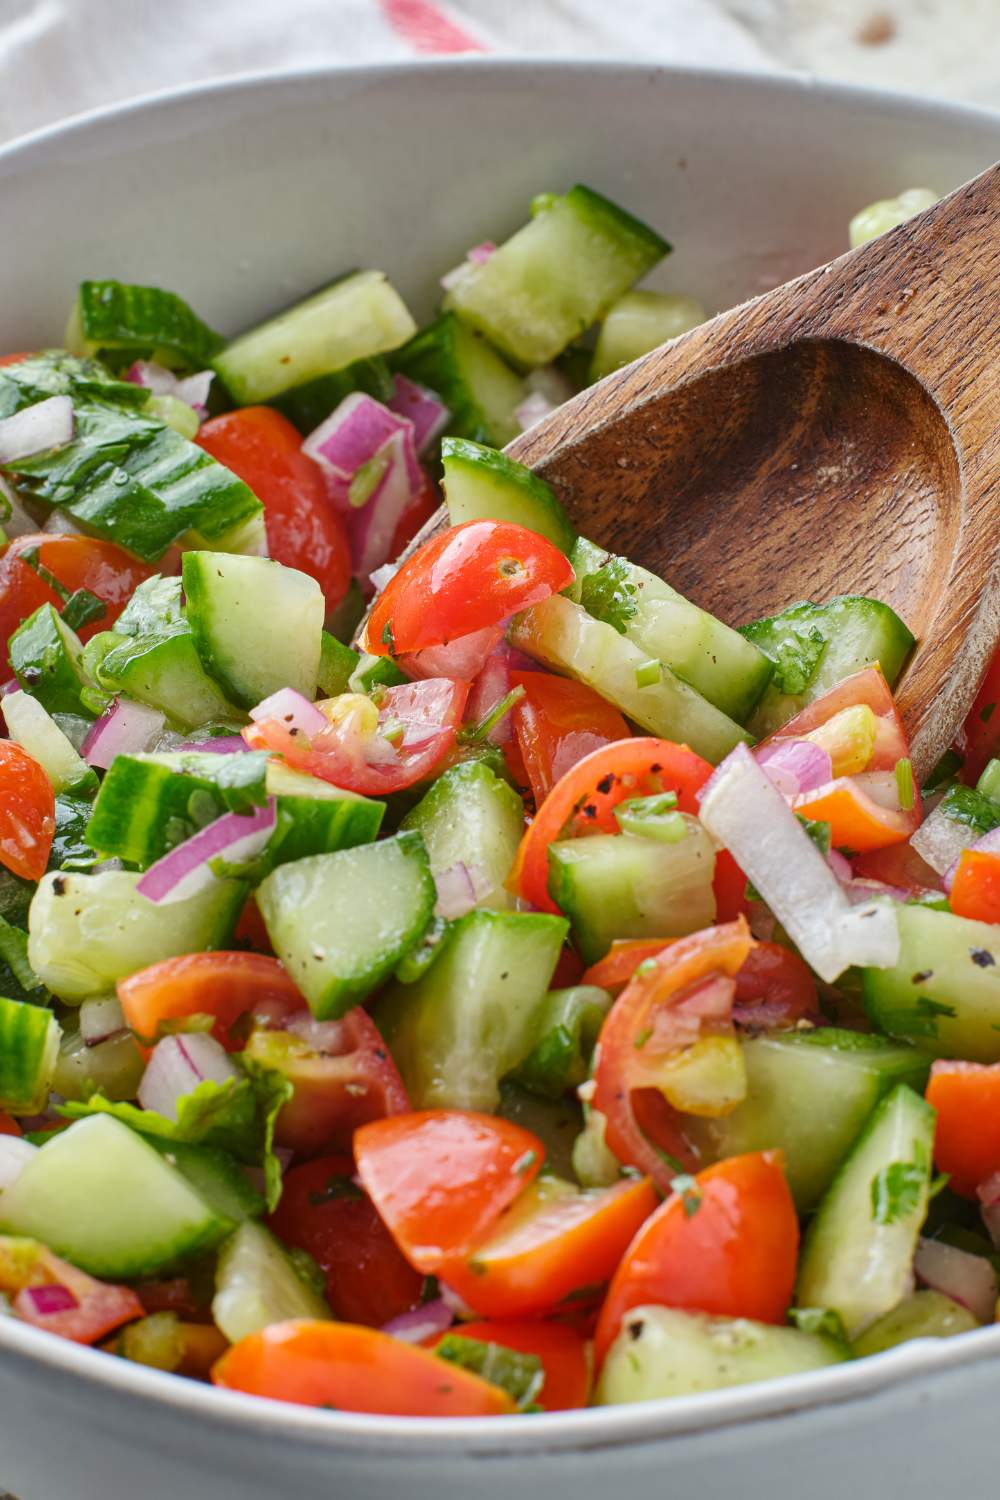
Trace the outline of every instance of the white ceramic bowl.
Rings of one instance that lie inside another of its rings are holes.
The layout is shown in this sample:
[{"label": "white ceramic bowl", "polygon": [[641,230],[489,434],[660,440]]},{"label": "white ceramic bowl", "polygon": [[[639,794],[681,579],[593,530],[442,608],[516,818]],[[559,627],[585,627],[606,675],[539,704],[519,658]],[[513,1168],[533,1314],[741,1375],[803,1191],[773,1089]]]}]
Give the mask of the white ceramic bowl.
[{"label": "white ceramic bowl", "polygon": [[[1000,116],[789,79],[768,79],[621,65],[480,62],[379,68],[245,80],[163,96],[61,125],[0,151],[0,351],[59,341],[76,282],[104,274],[178,289],[215,326],[232,331],[353,266],[382,266],[421,315],[431,310],[438,275],[485,235],[501,238],[520,222],[532,194],[582,179],[623,202],[668,234],[678,247],[653,283],[697,295],[717,309],[831,257],[845,247],[846,224],[857,207],[911,185],[950,189],[1000,156]],[[0,1318],[0,1481],[26,1500],[274,1500],[364,1496],[366,1500],[508,1500],[513,1495],[573,1494],[575,1500],[697,1495],[697,1500],[901,1495],[918,1500],[993,1480],[1000,1327],[942,1343],[923,1342],[827,1372],[667,1403],[493,1422],[418,1422],[312,1411],[239,1397],[117,1361]]]}]

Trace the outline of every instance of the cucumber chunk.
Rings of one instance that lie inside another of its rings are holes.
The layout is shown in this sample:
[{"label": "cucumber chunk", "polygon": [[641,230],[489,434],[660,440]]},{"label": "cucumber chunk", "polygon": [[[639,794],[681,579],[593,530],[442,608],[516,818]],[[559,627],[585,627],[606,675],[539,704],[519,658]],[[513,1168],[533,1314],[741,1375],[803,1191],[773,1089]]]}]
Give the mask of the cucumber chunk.
[{"label": "cucumber chunk", "polygon": [[575,598],[593,617],[613,626],[646,655],[657,658],[729,717],[742,723],[770,681],[773,666],[765,655],[739,633],[687,600],[654,574],[581,538],[569,556],[577,574]]},{"label": "cucumber chunk", "polygon": [[317,678],[318,691],[321,697],[335,697],[347,691],[349,681],[361,659],[360,654],[324,629],[321,634],[320,663]]},{"label": "cucumber chunk", "polygon": [[442,443],[445,495],[452,526],[474,519],[486,518],[518,524],[546,537],[568,555],[571,551],[576,534],[561,504],[550,487],[527,468],[504,454],[465,439],[446,437]]},{"label": "cucumber chunk", "polygon": [[862,971],[863,1003],[873,1024],[888,1035],[912,1039],[919,1048],[934,1055],[986,1062],[1000,1061],[1000,927],[917,905],[899,905],[896,909],[901,951],[895,967],[883,969],[867,968]]},{"label": "cucumber chunk", "polygon": [[54,1015],[46,1007],[0,997],[0,1109],[16,1113],[30,1114],[39,1112],[47,1102],[58,1057],[61,1031]]},{"label": "cucumber chunk", "polygon": [[191,550],[183,557],[183,583],[191,632],[202,663],[232,701],[249,708],[280,689],[288,686],[312,700],[319,672],[325,603],[320,585],[309,575],[265,558]]},{"label": "cucumber chunk", "polygon": [[385,404],[391,400],[393,393],[393,376],[384,357],[361,358],[343,369],[317,378],[285,392],[270,403],[293,423],[304,436],[310,434],[334,411],[347,396],[360,391]]},{"label": "cucumber chunk", "polygon": [[169,956],[226,947],[245,896],[245,885],[235,881],[220,881],[208,892],[166,905],[156,905],[135,890],[141,875],[125,871],[107,870],[92,874],[65,872],[46,874],[39,883],[29,911],[28,960],[41,981],[65,1003],[75,1005],[92,996],[107,994],[118,980]]},{"label": "cucumber chunk", "polygon": [[882,1352],[916,1338],[945,1338],[974,1330],[980,1326],[976,1319],[966,1308],[940,1292],[928,1289],[918,1291],[869,1326],[854,1342],[852,1347],[855,1357],[863,1357]]},{"label": "cucumber chunk", "polygon": [[592,1056],[604,1019],[611,1005],[611,997],[607,992],[593,985],[580,985],[550,991],[534,1015],[531,1030],[532,1047],[511,1076],[511,1083],[545,1099],[558,1100],[570,1089],[580,1086],[589,1075]]},{"label": "cucumber chunk", "polygon": [[649,656],[621,635],[613,626],[594,620],[581,606],[560,595],[555,595],[515,616],[507,635],[513,645],[557,672],[587,683],[649,733],[686,744],[706,759],[718,764],[738,743],[753,743],[750,735],[665,666],[658,680],[640,687],[636,672],[647,665]]},{"label": "cucumber chunk", "polygon": [[911,1286],[914,1252],[928,1206],[936,1112],[906,1084],[898,1085],[880,1101],[822,1201],[808,1231],[800,1260],[797,1299],[799,1306],[828,1308],[838,1313],[851,1339],[892,1309],[906,1296]]},{"label": "cucumber chunk", "polygon": [[34,1238],[92,1275],[112,1280],[147,1276],[214,1248],[231,1230],[233,1225],[213,1212],[180,1172],[138,1135],[110,1116],[98,1115],[77,1122],[52,1137],[26,1165],[14,1183],[0,1194],[0,1232]]},{"label": "cucumber chunk", "polygon": [[154,633],[130,636],[120,634],[120,620],[117,629],[92,638],[87,647],[87,661],[92,662],[97,684],[109,694],[123,693],[128,697],[159,709],[184,730],[209,723],[245,721],[241,710],[228,700],[203,667],[189,627],[185,621],[177,628]]},{"label": "cucumber chunk", "polygon": [[226,1151],[215,1146],[197,1145],[148,1135],[144,1137],[163,1157],[185,1177],[197,1193],[220,1218],[236,1224],[262,1216],[266,1211],[266,1199],[251,1184],[243,1167]]},{"label": "cucumber chunk", "polygon": [[878,1100],[900,1081],[922,1093],[928,1075],[929,1058],[912,1048],[860,1033],[832,1028],[747,1038],[742,1045],[747,1079],[747,1097],[728,1116],[710,1121],[691,1120],[691,1132],[707,1161],[773,1148],[783,1150],[786,1175],[800,1213],[815,1209]]},{"label": "cucumber chunk", "polygon": [[528,393],[525,384],[484,337],[451,313],[446,313],[393,354],[391,362],[394,369],[435,392],[449,409],[448,431],[456,436],[502,448],[520,433],[516,410]]},{"label": "cucumber chunk", "polygon": [[877,662],[890,686],[894,685],[913,646],[914,637],[893,609],[877,600],[861,596],[841,596],[821,605],[805,602],[794,605],[777,615],[740,627],[740,632],[774,662],[774,676],[748,725],[754,734],[761,739],[777,730],[804,707],[856,671]]},{"label": "cucumber chunk", "polygon": [[417,832],[405,832],[381,842],[285,864],[265,879],[257,890],[257,900],[274,948],[305,996],[314,1015],[321,1019],[339,1016],[364,999],[392,970],[423,932],[432,914],[437,895],[424,843]]},{"label": "cucumber chunk", "polygon": [[671,247],[649,227],[592,189],[577,184],[565,196],[543,195],[532,203],[533,218],[481,264],[466,262],[443,304],[485,334],[515,365],[527,369],[547,364],[603,314],[614,302],[667,253]]},{"label": "cucumber chunk", "polygon": [[689,297],[646,290],[626,292],[608,311],[597,339],[589,374],[591,383],[598,380],[705,321],[707,314],[701,302]]},{"label": "cucumber chunk", "polygon": [[212,1305],[213,1319],[224,1336],[234,1343],[272,1324],[295,1319],[329,1320],[331,1315],[328,1305],[302,1278],[281,1243],[261,1225],[247,1221],[221,1246],[216,1271],[216,1290]]},{"label": "cucumber chunk", "polygon": [[207,326],[177,294],[162,289],[122,283],[114,280],[86,280],[80,284],[67,329],[66,348],[73,354],[98,357],[105,351],[149,356],[166,367],[199,369],[207,365],[224,346],[224,339]]},{"label": "cucumber chunk", "polygon": [[273,761],[268,764],[266,782],[268,794],[276,798],[277,825],[263,857],[266,867],[270,869],[314,855],[330,853],[372,842],[377,837],[387,805],[341,789],[319,779],[291,769],[280,762]]},{"label": "cucumber chunk", "polygon": [[232,341],[213,361],[214,367],[238,406],[269,401],[296,387],[398,347],[411,337],[417,328],[403,301],[381,271],[365,270],[349,275]]},{"label": "cucumber chunk", "polygon": [[515,791],[483,762],[471,761],[448,768],[434,783],[419,803],[404,817],[400,828],[416,830],[422,837],[428,853],[431,871],[435,879],[458,862],[475,869],[484,891],[476,906],[504,910],[514,907],[514,899],[505,887],[524,828],[524,804]]},{"label": "cucumber chunk", "polygon": [[716,903],[712,883],[715,865],[714,847],[696,817],[684,816],[687,836],[672,844],[624,833],[597,835],[549,844],[549,894],[571,921],[574,942],[587,966],[605,955],[614,939],[676,937],[698,930],[716,921]]},{"label": "cucumber chunk", "polygon": [[658,1306],[632,1307],[604,1362],[593,1400],[595,1405],[611,1405],[688,1395],[823,1369],[844,1361],[850,1355],[842,1345],[827,1336],[741,1319],[715,1317]]},{"label": "cucumber chunk", "polygon": [[26,692],[19,691],[7,695],[3,700],[3,714],[10,737],[44,768],[57,794],[65,792],[79,797],[92,797],[98,786],[97,775],[79,755],[71,742],[39,701]]},{"label": "cucumber chunk", "polygon": [[568,923],[552,915],[477,910],[457,920],[441,954],[422,978],[409,985],[394,983],[377,1001],[374,1013],[377,1024],[392,1051],[415,1108],[438,1107],[493,1111],[499,1099],[499,1079],[516,1067],[533,1045],[532,1022],[545,996],[565,938]]},{"label": "cucumber chunk", "polygon": [[49,713],[87,714],[80,698],[85,682],[80,669],[82,646],[74,631],[69,628],[51,604],[45,604],[24,620],[7,642],[12,667],[21,687],[32,694]]}]

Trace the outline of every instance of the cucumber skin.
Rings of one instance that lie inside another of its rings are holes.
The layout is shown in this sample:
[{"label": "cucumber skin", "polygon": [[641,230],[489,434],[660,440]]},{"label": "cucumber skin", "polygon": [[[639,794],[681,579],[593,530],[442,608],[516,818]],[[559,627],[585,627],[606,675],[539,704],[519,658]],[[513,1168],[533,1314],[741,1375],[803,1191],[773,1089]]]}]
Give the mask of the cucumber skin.
[{"label": "cucumber skin", "polygon": [[442,443],[441,453],[444,471],[443,486],[452,526],[473,519],[483,518],[512,521],[544,536],[568,556],[576,540],[576,533],[553,490],[529,469],[495,449],[462,438],[446,437]]},{"label": "cucumber skin", "polygon": [[22,688],[36,698],[49,714],[63,713],[90,717],[81,701],[81,692],[85,685],[78,665],[83,650],[75,633],[64,624],[51,604],[45,604],[20,624],[8,641],[8,649],[13,670]]},{"label": "cucumber skin", "polygon": [[506,911],[514,906],[514,899],[504,887],[524,831],[524,803],[515,791],[483,762],[469,761],[453,766],[439,776],[419,803],[401,820],[400,830],[416,830],[423,838],[429,854],[431,871],[435,877],[456,862],[481,865],[491,879],[491,887],[475,905]]},{"label": "cucumber skin", "polygon": [[25,1114],[35,1113],[44,1108],[48,1098],[58,1053],[61,1030],[53,1014],[44,1006],[0,997],[0,1109]]},{"label": "cucumber skin", "polygon": [[[445,313],[390,356],[391,367],[417,383],[433,390],[450,410],[448,431],[453,435],[499,448],[512,441],[521,432],[514,411],[527,394],[525,383],[483,335],[464,325],[454,313]],[[475,389],[475,376],[484,372],[492,387],[493,408],[488,410]]]}]

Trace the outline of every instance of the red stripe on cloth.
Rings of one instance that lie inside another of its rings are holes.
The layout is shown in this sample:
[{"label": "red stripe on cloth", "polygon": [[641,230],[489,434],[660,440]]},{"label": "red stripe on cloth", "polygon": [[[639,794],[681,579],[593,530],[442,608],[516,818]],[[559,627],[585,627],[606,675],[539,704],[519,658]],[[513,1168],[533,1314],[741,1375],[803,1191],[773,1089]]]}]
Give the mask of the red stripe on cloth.
[{"label": "red stripe on cloth", "polygon": [[379,0],[386,19],[396,32],[419,53],[447,53],[484,52],[488,50],[483,43],[465,31],[429,0]]}]

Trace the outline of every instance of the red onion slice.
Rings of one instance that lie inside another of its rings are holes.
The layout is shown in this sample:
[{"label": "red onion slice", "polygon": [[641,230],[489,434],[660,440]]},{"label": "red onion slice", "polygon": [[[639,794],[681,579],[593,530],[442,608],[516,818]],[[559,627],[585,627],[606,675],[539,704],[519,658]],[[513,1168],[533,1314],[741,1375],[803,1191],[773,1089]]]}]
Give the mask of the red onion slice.
[{"label": "red onion slice", "polygon": [[292,688],[283,688],[268,697],[249,711],[249,717],[255,721],[277,719],[287,726],[311,737],[328,727],[328,722],[322,712],[302,694]]},{"label": "red onion slice", "polygon": [[[373,572],[390,558],[393,540],[400,519],[411,499],[424,483],[416,459],[411,429],[408,433],[397,432],[390,437],[383,450],[386,466],[374,490],[360,508],[352,508],[346,517],[355,573],[360,580],[367,580]],[[415,481],[411,472],[411,458],[419,471]]]},{"label": "red onion slice", "polygon": [[178,1101],[207,1080],[223,1085],[231,1078],[240,1077],[240,1072],[219,1042],[207,1033],[188,1033],[165,1037],[155,1045],[136,1095],[141,1106],[173,1121],[178,1120]]},{"label": "red onion slice", "polygon": [[60,1284],[52,1284],[23,1288],[18,1297],[28,1304],[35,1315],[42,1317],[77,1309],[80,1303],[69,1288]]},{"label": "red onion slice", "polygon": [[557,408],[542,392],[534,391],[514,408],[514,417],[523,433],[546,417]]},{"label": "red onion slice", "polygon": [[105,769],[109,768],[117,755],[133,755],[146,751],[165,727],[165,716],[158,710],[125,698],[116,698],[90,729],[81,747],[82,756],[90,766]]},{"label": "red onion slice", "polygon": [[997,1277],[989,1260],[940,1241],[921,1237],[915,1254],[914,1268],[917,1279],[926,1286],[945,1295],[966,1308],[982,1323],[992,1323],[995,1317],[998,1293]]},{"label": "red onion slice", "polygon": [[63,447],[72,441],[74,433],[73,403],[69,396],[61,395],[45,399],[0,420],[0,464],[11,464],[34,455]]},{"label": "red onion slice", "polygon": [[128,1025],[121,1005],[116,996],[84,1001],[80,1008],[79,1019],[81,1036],[88,1046],[94,1046],[128,1030]]},{"label": "red onion slice", "polygon": [[764,768],[769,778],[781,793],[788,799],[817,789],[834,779],[830,754],[820,746],[803,739],[788,738],[773,740],[759,749],[755,755],[756,762]]},{"label": "red onion slice", "polygon": [[407,653],[397,659],[401,668],[410,678],[421,679],[444,677],[470,682],[480,674],[504,635],[504,626],[496,625],[483,628],[456,638],[442,645],[427,647],[415,652]]},{"label": "red onion slice", "polygon": [[3,1135],[0,1138],[0,1191],[12,1185],[38,1148],[19,1136]]},{"label": "red onion slice", "polygon": [[415,493],[422,487],[423,477],[417,457],[414,423],[363,392],[354,392],[346,397],[329,417],[303,441],[303,451],[319,463],[328,476],[334,501],[346,512],[356,507],[356,498],[350,495],[351,483],[360,470],[387,453],[390,440],[395,437],[404,438],[403,451],[411,492]]},{"label": "red onion slice", "polygon": [[276,825],[276,803],[271,797],[266,805],[249,814],[235,813],[224,814],[154,863],[136,885],[137,892],[158,905],[185,900],[211,888],[215,878],[209,863],[219,857],[236,864],[254,858],[268,843]]},{"label": "red onion slice", "polygon": [[1000,1171],[993,1174],[982,1183],[976,1191],[980,1201],[982,1219],[995,1248],[1000,1248]]},{"label": "red onion slice", "polygon": [[449,409],[434,392],[398,373],[394,379],[393,394],[387,405],[389,410],[413,423],[414,441],[418,454],[423,452],[447,427],[451,414]]},{"label": "red onion slice", "polygon": [[481,265],[486,263],[495,252],[497,247],[493,242],[485,241],[467,250],[465,258],[461,263],[440,277],[439,284],[445,291],[450,291],[466,277],[469,266]]},{"label": "red onion slice", "polygon": [[454,1315],[442,1297],[399,1315],[384,1325],[381,1331],[407,1343],[421,1344],[424,1340],[446,1332],[454,1323]]},{"label": "red onion slice", "polygon": [[460,860],[435,876],[437,899],[433,914],[449,920],[455,920],[475,908],[479,901],[493,889],[493,884],[483,866],[477,863],[469,864]]},{"label": "red onion slice", "polygon": [[202,421],[207,415],[207,404],[215,372],[209,370],[201,371],[182,379],[163,366],[153,361],[135,361],[126,373],[125,379],[149,390],[156,396],[172,396],[191,406]]}]

